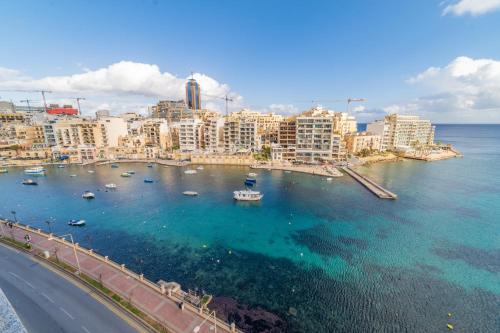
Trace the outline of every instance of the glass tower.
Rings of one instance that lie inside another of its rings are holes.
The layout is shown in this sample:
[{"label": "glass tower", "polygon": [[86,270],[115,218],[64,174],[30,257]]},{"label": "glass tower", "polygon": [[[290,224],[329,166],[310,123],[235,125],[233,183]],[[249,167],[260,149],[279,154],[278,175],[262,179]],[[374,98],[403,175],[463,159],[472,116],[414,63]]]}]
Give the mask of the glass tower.
[{"label": "glass tower", "polygon": [[192,78],[187,81],[186,86],[186,103],[188,108],[193,110],[197,110],[201,109],[201,103],[200,86],[195,79]]}]

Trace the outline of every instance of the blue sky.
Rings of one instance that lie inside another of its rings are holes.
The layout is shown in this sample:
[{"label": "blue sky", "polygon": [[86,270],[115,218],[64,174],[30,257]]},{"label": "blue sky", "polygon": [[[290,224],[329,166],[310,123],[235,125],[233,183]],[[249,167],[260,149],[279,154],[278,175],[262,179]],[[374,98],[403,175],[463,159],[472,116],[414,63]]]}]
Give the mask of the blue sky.
[{"label": "blue sky", "polygon": [[[361,120],[375,118],[392,111],[417,113],[439,122],[500,122],[500,96],[494,92],[500,85],[500,74],[497,69],[500,58],[500,3],[484,10],[479,0],[435,1],[430,0],[412,1],[144,1],[0,1],[2,17],[0,64],[0,85],[1,89],[38,88],[43,84],[55,91],[51,98],[55,100],[79,93],[87,98],[88,109],[105,106],[122,110],[152,103],[158,98],[178,98],[182,88],[165,88],[166,93],[156,90],[117,87],[103,92],[79,86],[64,87],[44,79],[48,77],[70,77],[76,74],[93,72],[123,61],[130,62],[125,70],[134,72],[134,63],[157,65],[161,73],[170,73],[180,79],[186,78],[191,71],[204,75],[208,94],[234,94],[238,100],[234,108],[242,106],[287,113],[311,107],[311,99],[334,109],[345,110],[345,104],[329,101],[351,97],[366,97],[368,101],[356,111]],[[477,69],[470,75],[493,74],[485,103],[480,77],[456,77],[453,70],[464,66]],[[416,80],[417,76],[432,67],[438,68],[438,73]],[[1,92],[2,99],[17,98],[17,94]],[[454,62],[459,56],[471,60]],[[471,95],[471,80],[477,90]],[[134,75],[129,73],[124,78],[134,80]],[[217,100],[208,105],[217,107]],[[464,98],[456,100],[459,92]],[[484,58],[490,63],[480,63]]]}]

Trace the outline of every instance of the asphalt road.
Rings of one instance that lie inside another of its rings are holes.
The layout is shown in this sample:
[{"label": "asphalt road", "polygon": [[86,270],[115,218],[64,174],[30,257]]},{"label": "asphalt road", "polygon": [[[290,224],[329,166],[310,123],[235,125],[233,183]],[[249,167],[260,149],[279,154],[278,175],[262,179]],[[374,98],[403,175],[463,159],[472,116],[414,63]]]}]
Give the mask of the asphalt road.
[{"label": "asphalt road", "polygon": [[41,265],[25,254],[0,245],[0,286],[14,308],[29,333],[48,333],[67,332],[90,333],[135,333],[139,332],[116,314],[94,298],[87,292],[79,288],[61,276]]}]

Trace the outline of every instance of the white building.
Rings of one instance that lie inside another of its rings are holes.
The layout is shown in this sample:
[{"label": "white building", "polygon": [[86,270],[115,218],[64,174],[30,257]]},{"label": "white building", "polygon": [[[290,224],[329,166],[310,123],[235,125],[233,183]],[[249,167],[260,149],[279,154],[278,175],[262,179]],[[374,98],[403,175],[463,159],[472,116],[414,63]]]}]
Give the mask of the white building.
[{"label": "white building", "polygon": [[119,117],[107,117],[101,116],[97,122],[98,124],[98,130],[100,134],[101,141],[99,146],[110,147],[118,147],[119,138],[128,135],[127,122],[123,118]]},{"label": "white building", "polygon": [[203,122],[199,119],[183,119],[177,124],[179,136],[179,148],[181,152],[193,152],[198,151],[202,148],[202,143],[203,131],[202,133]]}]

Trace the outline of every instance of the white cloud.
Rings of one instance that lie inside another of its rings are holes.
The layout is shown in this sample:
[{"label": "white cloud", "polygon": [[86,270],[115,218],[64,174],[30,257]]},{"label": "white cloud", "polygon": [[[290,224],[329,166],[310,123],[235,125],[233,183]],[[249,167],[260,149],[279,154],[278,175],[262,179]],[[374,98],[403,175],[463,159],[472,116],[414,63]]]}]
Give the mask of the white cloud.
[{"label": "white cloud", "polygon": [[[109,103],[117,109],[123,110],[125,105],[128,112],[133,110],[127,109],[135,104],[150,104],[155,103],[157,99],[183,99],[185,82],[187,78],[180,78],[168,72],[161,72],[157,65],[125,61],[121,61],[103,68],[91,70],[83,66],[79,66],[83,72],[66,76],[49,76],[37,79],[25,76],[19,71],[0,67],[0,89],[21,90],[35,90],[39,89],[50,90],[59,95],[82,95],[87,98],[86,105],[94,104],[96,108],[98,104]],[[243,97],[233,92],[227,84],[222,84],[215,79],[204,74],[195,73],[194,78],[200,83],[203,102],[211,102],[211,105],[219,105],[225,103],[216,97],[228,95],[240,103]]]},{"label": "white cloud", "polygon": [[444,9],[442,13],[444,15],[451,14],[455,15],[460,16],[467,14],[474,16],[485,14],[485,13],[500,9],[500,0],[458,0],[451,4],[447,5]]},{"label": "white cloud", "polygon": [[428,117],[436,121],[445,122],[500,122],[500,61],[489,59],[474,59],[462,56],[455,59],[443,67],[431,67],[406,81],[413,85],[417,85],[429,94],[406,103],[390,105],[383,109],[389,113],[413,113]]}]

